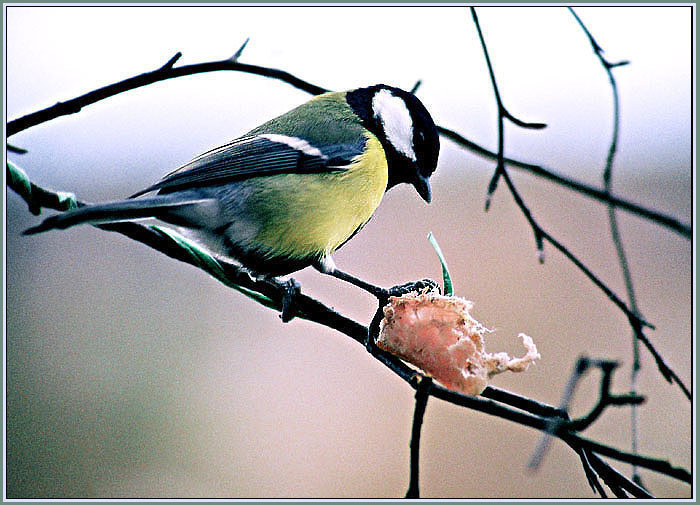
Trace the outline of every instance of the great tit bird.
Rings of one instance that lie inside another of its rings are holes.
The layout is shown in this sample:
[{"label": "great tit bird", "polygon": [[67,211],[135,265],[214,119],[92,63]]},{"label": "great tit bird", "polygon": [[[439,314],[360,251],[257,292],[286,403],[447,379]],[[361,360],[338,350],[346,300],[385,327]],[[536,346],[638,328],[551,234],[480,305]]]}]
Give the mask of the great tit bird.
[{"label": "great tit bird", "polygon": [[218,256],[233,259],[254,274],[275,276],[288,274],[310,265],[328,274],[336,269],[330,255],[357,233],[373,215],[387,189],[401,183],[410,183],[427,203],[431,200],[430,177],[436,168],[439,150],[438,131],[429,113],[417,97],[398,88],[379,84],[349,91],[325,93],[225,144],[201,155],[125,200],[85,206],[49,218],[24,233],[30,234],[87,223],[97,224],[153,217],[181,228],[186,235]]}]

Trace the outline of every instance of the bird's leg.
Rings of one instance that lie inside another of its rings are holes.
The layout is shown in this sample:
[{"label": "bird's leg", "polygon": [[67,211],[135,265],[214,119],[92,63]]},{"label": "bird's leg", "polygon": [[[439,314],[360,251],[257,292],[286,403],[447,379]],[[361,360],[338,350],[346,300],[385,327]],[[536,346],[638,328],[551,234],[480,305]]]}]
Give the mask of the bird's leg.
[{"label": "bird's leg", "polygon": [[301,287],[299,283],[291,277],[284,282],[284,291],[282,299],[282,310],[280,316],[283,322],[288,322],[295,317],[296,307],[296,297],[301,291]]},{"label": "bird's leg", "polygon": [[331,271],[327,272],[322,272],[349,283],[375,296],[380,302],[387,300],[390,295],[389,290],[369,283],[359,278],[335,268]]},{"label": "bird's leg", "polygon": [[301,291],[301,287],[299,283],[292,278],[286,280],[276,279],[283,284],[282,305],[280,316],[282,322],[286,323],[292,320],[296,314],[296,297]]},{"label": "bird's leg", "polygon": [[375,296],[383,306],[390,296],[401,296],[413,291],[422,291],[425,289],[439,289],[438,283],[430,279],[422,279],[417,281],[413,281],[403,284],[394,286],[388,289],[373,285],[359,278],[338,269],[330,257],[326,257],[320,262],[314,264],[314,267],[321,272],[349,283]]},{"label": "bird's leg", "polygon": [[244,270],[252,281],[258,280],[282,287],[281,306],[281,310],[279,316],[284,323],[291,321],[296,315],[297,310],[296,305],[296,298],[301,292],[301,285],[293,278],[286,279],[266,273],[258,273],[244,268]]},{"label": "bird's leg", "polygon": [[375,343],[379,333],[380,327],[380,323],[383,318],[384,314],[383,310],[392,295],[398,297],[413,291],[422,291],[427,288],[432,289],[439,289],[438,284],[430,279],[424,279],[394,286],[388,289],[373,285],[345,272],[338,270],[331,257],[326,257],[324,260],[314,265],[316,269],[323,273],[349,283],[368,292],[376,297],[378,301],[378,308],[369,327],[367,338],[365,344],[367,349],[370,353],[374,353],[376,349]]},{"label": "bird's leg", "polygon": [[352,275],[339,270],[330,256],[326,256],[321,260],[317,262],[312,266],[322,273],[332,276],[345,282],[347,282],[375,296],[380,302],[383,300],[388,299],[389,291],[381,287],[373,285],[358,278]]}]

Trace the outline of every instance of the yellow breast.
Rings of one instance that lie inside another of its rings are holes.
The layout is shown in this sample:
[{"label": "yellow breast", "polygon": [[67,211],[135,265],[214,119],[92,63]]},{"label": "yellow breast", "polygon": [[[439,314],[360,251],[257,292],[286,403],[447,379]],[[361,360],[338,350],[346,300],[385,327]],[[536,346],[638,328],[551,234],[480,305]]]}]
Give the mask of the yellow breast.
[{"label": "yellow breast", "polygon": [[342,171],[320,174],[286,174],[266,178],[264,193],[255,206],[259,219],[259,231],[254,241],[259,252],[266,257],[282,256],[300,259],[310,257],[322,258],[331,254],[371,218],[381,201],[387,187],[388,175],[386,156],[380,143],[374,135],[367,133],[367,147],[362,155],[357,156],[349,167]]}]

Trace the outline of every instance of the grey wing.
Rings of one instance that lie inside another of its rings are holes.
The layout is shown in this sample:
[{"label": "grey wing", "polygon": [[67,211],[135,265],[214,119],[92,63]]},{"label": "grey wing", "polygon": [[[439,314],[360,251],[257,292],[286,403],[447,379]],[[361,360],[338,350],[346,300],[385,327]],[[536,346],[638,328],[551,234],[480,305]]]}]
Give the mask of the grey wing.
[{"label": "grey wing", "polygon": [[346,170],[355,157],[362,153],[366,140],[350,144],[316,147],[299,138],[274,134],[260,134],[238,138],[229,143],[204,153],[183,166],[165,176],[161,181],[133,195],[132,198],[158,189],[161,193],[168,193],[187,187],[214,185],[253,177],[289,173],[316,173]]}]

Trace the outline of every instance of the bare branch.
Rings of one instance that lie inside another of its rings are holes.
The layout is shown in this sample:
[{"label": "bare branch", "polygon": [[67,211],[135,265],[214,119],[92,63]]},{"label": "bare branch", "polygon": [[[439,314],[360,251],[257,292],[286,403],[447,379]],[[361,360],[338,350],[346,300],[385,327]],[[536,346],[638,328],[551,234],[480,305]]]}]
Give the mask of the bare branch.
[{"label": "bare branch", "polygon": [[422,83],[422,80],[418,79],[420,80],[417,80],[411,89],[410,93],[413,94],[415,94],[418,90],[420,87]]},{"label": "bare branch", "polygon": [[[528,467],[534,470],[538,469],[551,442],[551,435],[563,426],[569,421],[569,417],[568,410],[572,401],[575,389],[580,379],[584,374],[589,364],[588,360],[584,358],[579,358],[570,376],[561,398],[559,405],[559,409],[564,414],[558,419],[552,419],[549,426],[534,451],[528,464]],[[581,457],[587,461],[584,454],[580,454]]]},{"label": "bare branch", "polygon": [[635,498],[653,498],[653,496],[645,489],[634,482],[628,479],[622,474],[616,470],[595,454],[588,453],[588,457],[591,464],[597,473],[614,492],[617,491],[616,495],[619,497],[628,497],[623,493],[628,492]]},{"label": "bare branch", "polygon": [[237,71],[266,77],[281,80],[297,88],[315,95],[323,93],[328,90],[307,82],[287,72],[278,69],[240,63],[230,58],[224,60],[173,67],[182,54],[178,53],[159,68],[95,90],[65,102],[59,102],[52,106],[11,121],[7,123],[6,132],[7,138],[26,129],[61,116],[77,113],[84,107],[123,92],[161,81],[189,75],[218,71]]},{"label": "bare branch", "polygon": [[[619,94],[616,80],[612,71],[614,67],[629,63],[627,61],[611,64],[603,55],[603,50],[591,33],[573,9],[569,7],[569,11],[587,36],[595,54],[606,72],[611,87],[613,102],[613,127],[610,144],[603,172],[604,191],[608,194],[612,194],[612,182],[613,164],[616,153],[619,134],[620,114]],[[608,204],[608,217],[612,240],[615,247],[624,282],[630,309],[635,313],[640,314],[636,299],[631,273],[625,252],[614,206]],[[639,348],[639,339],[635,331],[632,336],[633,350],[633,360],[630,389],[632,393],[636,392],[638,374],[641,368]],[[637,453],[638,439],[639,439],[637,410],[633,407],[631,411],[631,438],[633,451]],[[632,472],[636,481],[642,480],[634,466]]]},{"label": "bare branch", "polygon": [[[670,216],[648,209],[630,201],[617,197],[595,187],[581,183],[558,174],[552,170],[539,165],[504,157],[504,163],[508,166],[527,171],[533,174],[605,203],[609,204],[643,218],[647,219],[671,230],[686,238],[692,238],[691,227]],[[470,151],[489,160],[497,160],[497,154],[464,137],[458,133],[445,127],[438,126],[439,134]]]},{"label": "bare branch", "polygon": [[496,170],[488,186],[486,208],[488,209],[491,194],[496,190],[498,180],[502,177],[505,181],[517,205],[527,220],[533,232],[540,261],[543,261],[543,244],[545,240],[551,244],[573,263],[616,305],[624,312],[637,336],[645,345],[655,359],[662,376],[671,383],[676,382],[689,400],[690,393],[687,387],[666,363],[648,339],[643,333],[643,327],[655,328],[651,324],[642,319],[636,312],[631,310],[614,292],[560,242],[543,229],[533,217],[529,209],[521,197],[505,168],[504,157],[505,150],[504,145],[505,139],[504,122],[507,112],[502,102],[496,79],[475,9],[471,7],[471,12],[479,37],[491,80],[498,109],[498,149]]},{"label": "bare branch", "polygon": [[14,153],[19,154],[26,154],[28,151],[26,149],[16,146],[10,144],[6,144],[7,150]]},{"label": "bare branch", "polygon": [[239,48],[229,59],[234,62],[235,62],[239,59],[242,54],[243,51],[246,47],[250,40],[248,36]]},{"label": "bare branch", "polygon": [[430,395],[430,390],[432,386],[432,379],[428,377],[417,375],[416,380],[417,383],[415,397],[415,405],[410,446],[410,480],[408,489],[405,498],[420,498],[419,485],[419,459],[421,430],[428,399]]},{"label": "bare branch", "polygon": [[182,57],[182,53],[178,51],[175,55],[168,60],[165,64],[158,69],[160,71],[166,71],[172,68],[177,61]]},{"label": "bare branch", "polygon": [[580,448],[573,449],[576,451],[580,458],[584,472],[590,485],[594,492],[598,492],[599,495],[603,498],[607,498],[607,495],[598,478],[598,476],[591,465],[586,451]]},{"label": "bare branch", "polygon": [[585,363],[585,367],[577,367],[575,382],[581,377],[589,367],[593,366],[601,369],[602,373],[598,403],[593,408],[588,414],[577,419],[567,422],[567,427],[572,430],[577,431],[583,431],[593,423],[603,412],[609,406],[638,405],[645,401],[644,397],[635,394],[615,395],[610,392],[610,388],[612,381],[612,375],[614,371],[618,366],[618,362],[603,360],[591,360],[585,357],[579,359],[579,363]]},{"label": "bare branch", "polygon": [[[549,426],[535,450],[527,466],[532,469],[537,469],[541,463],[551,440],[550,435],[565,427],[572,431],[581,431],[585,429],[598,419],[603,412],[608,406],[635,405],[643,402],[644,398],[635,394],[613,395],[610,391],[613,372],[618,365],[616,361],[598,360],[593,360],[586,357],[579,357],[565,388],[559,408],[565,415],[551,420]],[[580,380],[591,367],[601,368],[602,373],[599,398],[595,407],[586,415],[575,420],[570,420],[567,412],[570,406],[576,386]]]},{"label": "bare branch", "polygon": [[[295,313],[300,317],[335,329],[368,346],[374,357],[417,389],[412,438],[411,481],[408,492],[418,497],[418,471],[420,430],[427,400],[431,396],[546,432],[565,441],[580,455],[590,484],[601,493],[602,489],[596,482],[595,471],[607,484],[610,479],[616,491],[626,489],[635,496],[620,474],[598,458],[599,454],[654,470],[685,482],[691,482],[688,470],[672,466],[668,461],[631,454],[583,437],[576,433],[565,410],[489,386],[480,397],[465,396],[446,389],[425,378],[419,381],[416,372],[400,360],[368,344],[378,330],[384,297],[392,291],[352,278],[347,280],[379,296],[380,308],[368,328],[338,313],[316,300],[300,293],[295,294]],[[239,50],[228,60],[174,67],[182,54],[177,54],[156,70],[116,83],[7,123],[7,136],[60,116],[77,112],[83,107],[122,92],[166,79],[212,71],[233,70],[279,79],[312,94],[327,91],[281,70],[237,63],[237,59],[247,44],[247,39]],[[285,291],[283,283],[268,279],[253,279],[235,264],[206,257],[199,252],[176,240],[166,229],[134,223],[116,223],[98,226],[104,230],[118,232],[178,260],[202,269],[223,283],[276,310],[281,310]],[[515,189],[505,169],[506,163],[523,168],[533,166],[505,158],[503,144],[503,120],[507,119],[520,127],[543,128],[542,123],[527,123],[512,116],[502,105],[489,59],[493,87],[499,102],[499,152],[495,155],[478,146],[467,147],[484,156],[495,156],[498,164],[492,183],[494,191],[499,177],[504,177],[512,193],[531,225],[540,251],[545,239],[561,251],[615,302],[616,296],[562,246],[537,225]],[[31,212],[38,214],[43,206],[60,210],[86,204],[69,194],[49,191],[36,185],[8,164],[8,186],[17,192],[28,204]],[[608,394],[604,407],[595,407],[601,412],[573,422],[586,426],[593,422],[607,405],[627,404],[636,399]],[[631,325],[645,338],[641,330],[647,323],[627,310]],[[625,202],[608,194],[593,196],[625,209]],[[458,142],[470,142],[450,130],[440,128],[440,134]],[[639,208],[638,213],[657,222],[665,223],[652,212]],[[540,168],[540,174],[560,183],[563,179]],[[570,187],[588,194],[577,182]],[[472,9],[474,20],[478,27],[477,13]],[[488,60],[485,43],[479,28],[484,50]],[[631,203],[627,210],[635,208]]]}]

